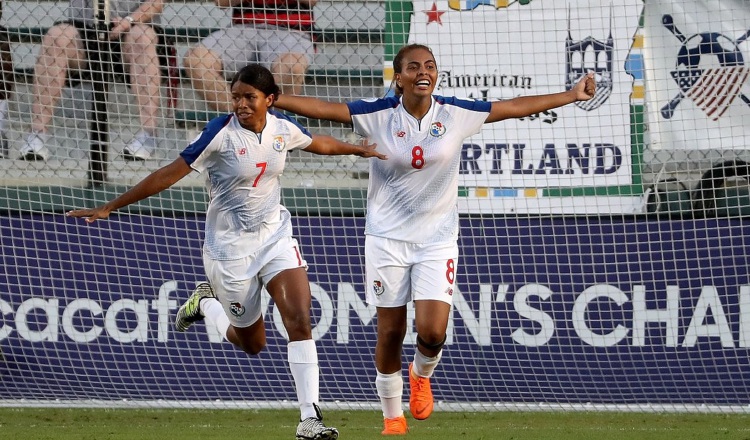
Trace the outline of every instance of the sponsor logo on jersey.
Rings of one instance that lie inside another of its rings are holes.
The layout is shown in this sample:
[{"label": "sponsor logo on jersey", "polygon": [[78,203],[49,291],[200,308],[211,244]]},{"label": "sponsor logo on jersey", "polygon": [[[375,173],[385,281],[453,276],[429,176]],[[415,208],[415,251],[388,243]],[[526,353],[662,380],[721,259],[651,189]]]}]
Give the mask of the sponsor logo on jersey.
[{"label": "sponsor logo on jersey", "polygon": [[230,304],[230,310],[233,315],[238,317],[242,316],[245,312],[245,307],[241,304],[237,302],[235,302]]},{"label": "sponsor logo on jersey", "polygon": [[446,130],[446,127],[440,122],[435,122],[431,124],[429,132],[431,136],[436,137],[440,137],[445,134]]},{"label": "sponsor logo on jersey", "polygon": [[396,133],[396,136],[400,138],[406,137],[404,136],[406,135],[405,131],[400,131]]},{"label": "sponsor logo on jersey", "polygon": [[383,294],[385,290],[383,285],[381,281],[376,279],[373,283],[373,291],[375,295],[379,296]]},{"label": "sponsor logo on jersey", "polygon": [[454,289],[452,287],[448,287],[450,288],[447,288],[445,292],[448,296],[452,296],[453,294]]},{"label": "sponsor logo on jersey", "polygon": [[283,137],[281,136],[276,136],[273,141],[272,146],[274,150],[280,152],[284,150],[285,146],[285,141]]}]

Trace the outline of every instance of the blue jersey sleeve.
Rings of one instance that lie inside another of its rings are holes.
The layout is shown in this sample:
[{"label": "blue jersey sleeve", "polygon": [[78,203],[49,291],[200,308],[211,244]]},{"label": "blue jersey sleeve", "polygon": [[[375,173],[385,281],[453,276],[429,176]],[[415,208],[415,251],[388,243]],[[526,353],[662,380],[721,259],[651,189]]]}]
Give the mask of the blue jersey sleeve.
[{"label": "blue jersey sleeve", "polygon": [[233,114],[227,114],[215,118],[207,123],[199,137],[189,144],[179,155],[190,165],[195,161],[217,135],[231,120]]},{"label": "blue jersey sleeve", "polygon": [[435,96],[435,99],[441,104],[453,105],[457,107],[472,111],[476,111],[485,113],[489,113],[491,110],[491,102],[487,101],[475,100],[471,100],[453,97],[449,97]]},{"label": "blue jersey sleeve", "polygon": [[349,110],[351,116],[377,112],[383,110],[397,107],[400,101],[398,97],[393,96],[374,100],[358,100],[347,103]]}]

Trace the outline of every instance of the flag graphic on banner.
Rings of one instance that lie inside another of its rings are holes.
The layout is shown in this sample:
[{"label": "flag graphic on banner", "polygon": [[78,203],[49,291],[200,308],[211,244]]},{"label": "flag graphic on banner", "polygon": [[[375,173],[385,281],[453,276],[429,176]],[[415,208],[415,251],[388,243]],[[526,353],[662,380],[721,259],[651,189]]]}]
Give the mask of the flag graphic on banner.
[{"label": "flag graphic on banner", "polygon": [[692,86],[688,86],[686,95],[714,121],[719,120],[738,95],[750,105],[746,96],[739,91],[748,77],[750,68],[742,66],[724,68],[706,69],[699,75]]},{"label": "flag graphic on banner", "polygon": [[670,72],[672,77],[679,86],[680,92],[663,107],[660,114],[666,119],[671,119],[675,110],[684,97],[688,97],[710,118],[715,121],[721,117],[739,95],[746,104],[750,105],[750,100],[740,91],[747,79],[749,68],[744,65],[744,57],[737,46],[750,36],[750,30],[736,40],[717,32],[704,32],[687,37],[677,28],[671,15],[666,13],[662,18],[662,24],[668,30],[682,43],[677,58],[675,70]]}]

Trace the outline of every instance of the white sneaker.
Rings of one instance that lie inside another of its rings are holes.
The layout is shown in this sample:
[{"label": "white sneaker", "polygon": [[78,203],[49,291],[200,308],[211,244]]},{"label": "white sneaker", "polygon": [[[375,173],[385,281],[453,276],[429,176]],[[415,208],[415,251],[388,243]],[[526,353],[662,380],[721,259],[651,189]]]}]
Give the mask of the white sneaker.
[{"label": "white sneaker", "polygon": [[150,158],[156,146],[156,139],[144,131],[139,131],[134,137],[127,146],[123,149],[122,154],[125,160],[130,161],[144,161]]},{"label": "white sneaker", "polygon": [[49,136],[45,134],[37,132],[33,132],[28,135],[26,140],[20,149],[19,160],[34,161],[46,161],[50,154],[48,149],[46,148],[45,143],[48,140]]},{"label": "white sneaker", "polygon": [[296,436],[296,440],[334,440],[338,439],[339,434],[336,428],[325,426],[322,421],[322,415],[318,405],[313,404],[316,412],[316,417],[311,417],[301,421],[297,427]]}]

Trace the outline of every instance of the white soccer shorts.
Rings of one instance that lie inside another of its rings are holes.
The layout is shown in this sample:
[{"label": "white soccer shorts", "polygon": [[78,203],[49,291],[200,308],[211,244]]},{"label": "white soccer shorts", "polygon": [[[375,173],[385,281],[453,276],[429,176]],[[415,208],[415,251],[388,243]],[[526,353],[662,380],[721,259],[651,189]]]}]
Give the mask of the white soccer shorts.
[{"label": "white soccer shorts", "polygon": [[428,300],[437,300],[452,304],[455,280],[458,263],[458,245],[456,241],[428,244],[417,244],[368,235],[365,240],[366,292],[367,303],[379,307],[396,307],[406,305],[409,301]]},{"label": "white soccer shorts", "polygon": [[261,304],[261,296],[264,286],[281,271],[301,267],[307,268],[307,262],[302,258],[297,240],[291,237],[285,237],[274,244],[266,247],[256,253],[244,258],[233,260],[211,260],[204,255],[204,264],[207,276],[232,325],[241,328],[248,327],[257,321],[262,315]]}]

